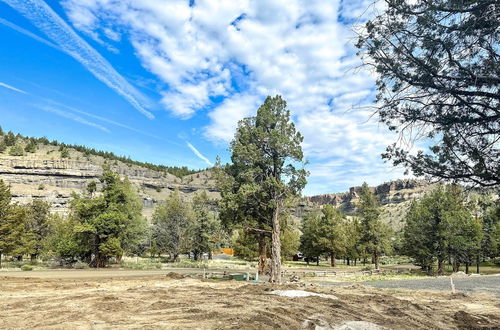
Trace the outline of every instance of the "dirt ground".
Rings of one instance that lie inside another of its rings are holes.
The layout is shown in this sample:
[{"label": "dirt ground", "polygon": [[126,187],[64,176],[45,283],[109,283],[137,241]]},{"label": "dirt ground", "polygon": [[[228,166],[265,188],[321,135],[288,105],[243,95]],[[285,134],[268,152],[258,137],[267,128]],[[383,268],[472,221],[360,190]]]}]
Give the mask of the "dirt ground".
[{"label": "dirt ground", "polygon": [[[74,279],[70,278],[56,279],[0,276],[0,329],[47,328],[56,329],[153,328],[192,329],[261,329],[272,328],[295,329],[359,329],[363,328],[377,329],[381,327],[391,329],[500,329],[500,301],[493,296],[484,294],[470,295],[439,292],[410,291],[401,289],[384,290],[364,287],[358,284],[348,287],[326,287],[292,285],[280,286],[279,289],[299,289],[336,296],[338,300],[316,296],[292,298],[270,294],[276,288],[266,284],[250,284],[243,282],[189,279],[177,274],[169,276]],[[371,323],[345,323],[351,321],[363,321]]]}]

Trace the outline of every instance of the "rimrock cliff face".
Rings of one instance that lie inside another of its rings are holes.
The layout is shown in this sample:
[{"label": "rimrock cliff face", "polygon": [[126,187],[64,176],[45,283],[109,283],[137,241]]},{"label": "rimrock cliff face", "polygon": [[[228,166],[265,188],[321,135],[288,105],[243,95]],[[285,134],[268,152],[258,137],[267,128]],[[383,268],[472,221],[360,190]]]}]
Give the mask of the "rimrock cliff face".
[{"label": "rimrock cliff face", "polygon": [[[370,187],[371,191],[377,196],[382,207],[381,219],[397,230],[402,228],[403,223],[403,219],[410,204],[413,199],[417,199],[421,197],[426,193],[434,188],[434,185],[422,180],[407,179],[409,180],[398,180],[384,183],[375,187]],[[350,187],[348,192],[342,193],[318,195],[308,197],[308,201],[321,205],[330,204],[339,208],[348,215],[355,215],[355,206],[361,191],[361,186]]]},{"label": "rimrock cliff face", "polygon": [[[75,150],[70,151],[70,159],[63,159],[59,157],[56,148],[48,147],[26,156],[9,156],[4,153],[0,153],[0,178],[10,185],[13,201],[23,204],[27,203],[34,199],[42,199],[51,203],[53,211],[67,213],[72,192],[81,193],[85,192],[88,182],[95,181],[99,185],[99,179],[103,173],[102,165],[106,163],[104,158],[97,156],[86,156]],[[179,189],[185,199],[190,199],[193,193],[203,189],[213,196],[218,195],[208,172],[202,172],[179,178],[168,173],[159,172],[138,166],[125,164],[118,161],[107,162],[113,170],[123,177],[127,177],[136,188],[144,203],[144,215],[150,216],[154,209],[155,204],[167,197],[170,192]]]}]

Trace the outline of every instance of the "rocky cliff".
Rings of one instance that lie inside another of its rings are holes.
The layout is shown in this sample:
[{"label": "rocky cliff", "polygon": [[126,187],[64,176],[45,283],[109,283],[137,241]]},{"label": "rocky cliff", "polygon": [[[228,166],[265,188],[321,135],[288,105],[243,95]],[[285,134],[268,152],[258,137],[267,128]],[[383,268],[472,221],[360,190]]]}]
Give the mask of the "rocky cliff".
[{"label": "rocky cliff", "polygon": [[126,164],[119,161],[109,161],[100,156],[86,155],[70,148],[68,158],[61,158],[58,148],[50,145],[41,147],[34,153],[29,153],[24,156],[12,156],[0,152],[0,179],[10,184],[14,202],[25,204],[36,198],[50,202],[54,211],[67,213],[72,191],[78,193],[85,191],[88,183],[95,180],[98,184],[102,173],[102,165],[106,163],[111,166],[112,170],[129,179],[136,188],[144,203],[144,213],[147,217],[152,214],[155,204],[167,197],[170,192],[179,189],[185,199],[190,199],[195,191],[205,190],[214,197],[218,194],[208,172],[201,172],[180,178],[168,173],[160,172],[135,165]]},{"label": "rocky cliff", "polygon": [[[383,210],[381,217],[386,222],[396,229],[400,228],[407,210],[411,201],[416,198],[421,197],[435,186],[426,181],[420,180],[409,179],[407,180],[398,180],[384,183],[369,189],[378,197]],[[309,201],[320,205],[330,204],[339,208],[348,215],[354,215],[356,202],[357,202],[361,191],[361,186],[350,187],[349,192],[330,194],[319,195],[307,197]]]}]

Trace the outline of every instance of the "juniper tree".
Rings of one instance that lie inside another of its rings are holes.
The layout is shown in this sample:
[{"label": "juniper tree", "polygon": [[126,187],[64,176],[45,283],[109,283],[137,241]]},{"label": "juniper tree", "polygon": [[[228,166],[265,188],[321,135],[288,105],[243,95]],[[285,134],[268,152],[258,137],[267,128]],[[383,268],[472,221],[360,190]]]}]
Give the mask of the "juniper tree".
[{"label": "juniper tree", "polygon": [[230,147],[232,164],[226,167],[226,174],[231,178],[222,191],[223,200],[221,204],[224,212],[237,222],[251,224],[260,237],[259,242],[259,248],[261,257],[266,250],[264,246],[266,234],[271,233],[272,246],[271,251],[271,271],[270,282],[281,283],[281,240],[280,215],[284,210],[284,206],[287,199],[298,195],[305,185],[307,173],[304,169],[297,169],[297,165],[303,162],[303,154],[301,146],[303,139],[290,118],[290,112],[286,107],[286,102],[279,96],[272,97],[268,96],[263,104],[258,108],[256,116],[246,118],[240,121],[234,138]]},{"label": "juniper tree", "polygon": [[153,239],[160,252],[167,253],[170,257],[171,261],[177,261],[180,254],[183,250],[188,250],[191,246],[191,239],[190,232],[193,227],[193,214],[190,206],[183,201],[178,190],[170,194],[164,203],[158,205],[155,210],[152,220],[153,224]]},{"label": "juniper tree", "polygon": [[395,144],[388,147],[383,157],[397,165],[402,164],[412,170],[414,174],[465,182],[483,186],[494,186],[500,184],[500,57],[497,50],[500,40],[500,3],[496,0],[421,0],[415,1],[385,0],[386,9],[382,13],[366,23],[365,27],[360,31],[357,46],[363,61],[377,73],[377,101],[380,120],[392,130],[400,133],[410,140],[425,138],[432,142],[428,152],[420,151],[413,155],[407,146]]}]

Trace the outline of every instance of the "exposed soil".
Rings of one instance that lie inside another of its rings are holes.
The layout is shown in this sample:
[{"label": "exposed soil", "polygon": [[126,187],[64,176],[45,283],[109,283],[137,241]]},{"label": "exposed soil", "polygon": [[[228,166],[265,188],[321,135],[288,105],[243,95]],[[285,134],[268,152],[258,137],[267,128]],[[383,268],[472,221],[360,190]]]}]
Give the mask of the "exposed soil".
[{"label": "exposed soil", "polygon": [[[473,295],[401,290],[384,290],[357,285],[350,287],[301,287],[297,285],[274,287],[268,284],[250,284],[243,282],[188,279],[177,279],[170,276],[136,278],[53,279],[0,277],[0,328],[5,329],[47,328],[58,329],[78,328],[83,329],[100,328],[249,329],[282,328],[287,329],[327,329],[332,328],[353,329],[349,325],[361,324],[392,329],[500,329],[500,302],[493,296],[482,294]],[[270,294],[275,289],[297,289],[337,296],[337,300],[314,296],[292,298]]]}]

